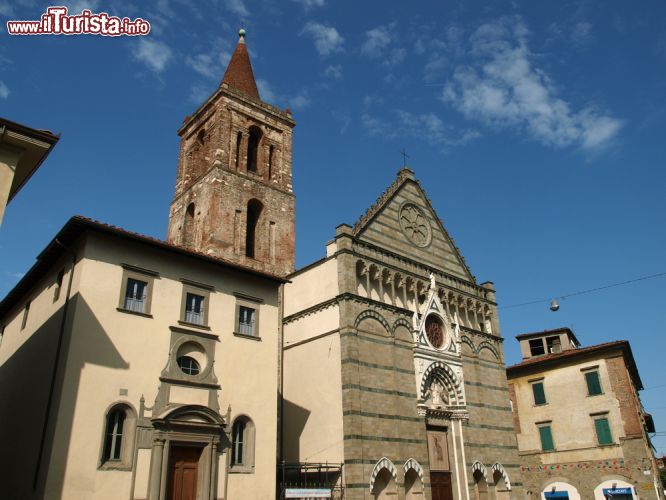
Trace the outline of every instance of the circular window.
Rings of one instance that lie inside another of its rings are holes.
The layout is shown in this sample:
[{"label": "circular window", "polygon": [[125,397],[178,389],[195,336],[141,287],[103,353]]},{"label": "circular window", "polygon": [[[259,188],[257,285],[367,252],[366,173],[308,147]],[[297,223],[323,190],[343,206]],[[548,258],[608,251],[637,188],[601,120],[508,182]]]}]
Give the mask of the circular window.
[{"label": "circular window", "polygon": [[193,358],[189,356],[181,356],[177,358],[177,363],[182,372],[188,375],[198,375],[200,372],[200,366],[198,362]]},{"label": "circular window", "polygon": [[399,216],[400,224],[403,232],[410,242],[419,247],[425,247],[431,242],[431,229],[429,224],[423,211],[414,204],[408,203],[401,208]]},{"label": "circular window", "polygon": [[426,322],[425,326],[426,332],[428,339],[432,346],[438,349],[442,347],[444,343],[444,329],[441,320],[437,317],[432,314],[426,318]]}]

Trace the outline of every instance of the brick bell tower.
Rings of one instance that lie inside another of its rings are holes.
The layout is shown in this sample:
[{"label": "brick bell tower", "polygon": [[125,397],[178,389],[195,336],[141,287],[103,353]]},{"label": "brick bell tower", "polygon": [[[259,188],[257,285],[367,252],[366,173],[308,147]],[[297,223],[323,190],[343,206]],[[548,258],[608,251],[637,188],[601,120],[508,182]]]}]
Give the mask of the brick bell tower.
[{"label": "brick bell tower", "polygon": [[296,125],[289,110],[281,110],[262,101],[259,95],[245,41],[245,31],[240,29],[238,43],[228,65],[220,86],[193,115],[186,117],[178,133],[181,138],[175,195],[170,207],[168,241],[207,254],[281,276],[291,273],[294,269],[294,210],[295,200],[292,190],[292,129]]}]

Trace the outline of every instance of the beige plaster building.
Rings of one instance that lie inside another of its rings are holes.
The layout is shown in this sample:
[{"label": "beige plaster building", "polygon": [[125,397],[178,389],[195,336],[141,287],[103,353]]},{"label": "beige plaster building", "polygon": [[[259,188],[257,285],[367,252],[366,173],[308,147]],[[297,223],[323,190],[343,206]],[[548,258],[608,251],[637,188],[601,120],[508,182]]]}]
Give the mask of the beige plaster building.
[{"label": "beige plaster building", "polygon": [[618,341],[581,348],[573,332],[568,327],[555,330],[518,335],[524,361],[507,369],[520,457],[521,473],[528,498],[560,499],[662,499],[656,465],[647,434],[654,431],[652,420],[643,409],[637,392],[643,388],[628,341]]},{"label": "beige plaster building", "polygon": [[0,117],[0,225],[2,222],[6,206],[41,165],[60,138],[48,131],[34,129]]},{"label": "beige plaster building", "polygon": [[0,352],[0,399],[5,402],[0,413],[0,441],[4,450],[1,467],[4,489],[18,499],[158,499],[275,498],[278,343],[278,292],[282,278],[75,216],[67,223],[37,259],[37,263],[0,305],[0,316],[4,330]]},{"label": "beige plaster building", "polygon": [[390,498],[467,500],[492,496],[497,499],[522,498],[517,453],[493,283],[478,284],[411,170],[405,169],[354,226],[340,225],[326,248],[326,257],[291,274],[285,289],[284,318],[284,458],[291,463],[336,463],[342,465],[342,475],[319,479],[319,485],[336,488],[336,494],[348,499]]}]

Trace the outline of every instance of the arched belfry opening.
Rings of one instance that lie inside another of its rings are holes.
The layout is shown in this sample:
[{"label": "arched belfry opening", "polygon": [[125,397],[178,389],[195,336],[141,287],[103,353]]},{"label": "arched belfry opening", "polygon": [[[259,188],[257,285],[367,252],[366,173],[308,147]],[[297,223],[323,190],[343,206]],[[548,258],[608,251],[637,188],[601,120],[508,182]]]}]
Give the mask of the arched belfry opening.
[{"label": "arched belfry opening", "polygon": [[194,226],[195,204],[191,202],[186,209],[185,218],[183,225],[182,244],[187,247],[192,247],[194,243]]},{"label": "arched belfry opening", "polygon": [[246,234],[246,239],[245,252],[247,257],[257,258],[258,236],[258,232],[257,230],[260,217],[263,210],[263,205],[259,200],[253,199],[248,202],[247,211]]},{"label": "arched belfry opening", "polygon": [[260,128],[256,126],[250,126],[249,131],[247,161],[247,170],[250,172],[258,173],[259,150],[262,137],[262,132]]}]

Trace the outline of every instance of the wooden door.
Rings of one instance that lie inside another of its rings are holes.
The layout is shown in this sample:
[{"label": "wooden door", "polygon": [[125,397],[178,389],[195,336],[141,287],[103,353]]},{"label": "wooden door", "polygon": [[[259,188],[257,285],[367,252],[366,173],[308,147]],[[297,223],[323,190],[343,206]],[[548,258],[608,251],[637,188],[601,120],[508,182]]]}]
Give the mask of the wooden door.
[{"label": "wooden door", "polygon": [[171,446],[169,468],[169,492],[167,498],[171,500],[196,500],[198,469],[198,464],[201,453],[201,448]]},{"label": "wooden door", "polygon": [[453,500],[453,495],[451,479],[451,473],[442,471],[431,471],[430,474],[431,489],[432,495],[432,500]]}]

